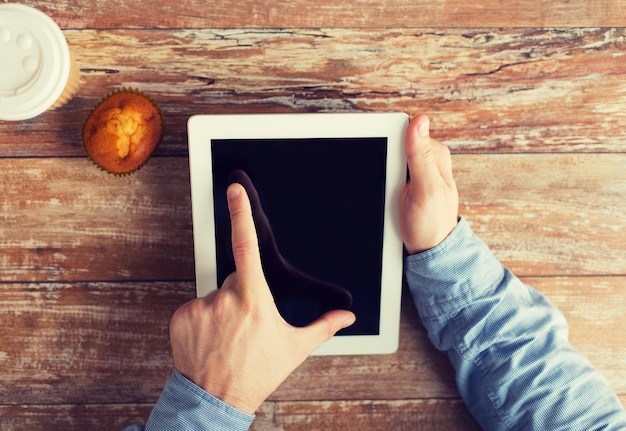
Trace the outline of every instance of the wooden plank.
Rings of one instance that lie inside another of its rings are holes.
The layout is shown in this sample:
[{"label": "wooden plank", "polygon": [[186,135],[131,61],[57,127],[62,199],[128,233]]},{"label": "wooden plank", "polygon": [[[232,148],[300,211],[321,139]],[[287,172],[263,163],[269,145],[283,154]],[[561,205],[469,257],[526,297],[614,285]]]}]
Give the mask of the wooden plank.
[{"label": "wooden plank", "polygon": [[[2,197],[0,219],[0,273],[4,281],[101,280],[194,280],[192,227],[188,162],[186,158],[153,157],[142,171],[127,177],[116,177],[100,171],[85,158],[31,159],[0,159],[0,193]],[[454,169],[461,196],[461,214],[467,217],[476,231],[493,249],[499,258],[516,273],[522,275],[626,275],[626,244],[623,240],[626,224],[614,214],[621,214],[623,197],[626,190],[626,154],[478,155],[454,155]]]},{"label": "wooden plank", "polygon": [[144,423],[149,415],[153,404],[130,404],[99,404],[85,405],[81,404],[69,405],[0,405],[0,424],[2,431],[21,431],[27,429],[31,431],[57,431],[80,430],[85,429],[118,431],[133,424]]},{"label": "wooden plank", "polygon": [[187,155],[186,120],[195,113],[382,111],[427,112],[433,116],[433,133],[459,152],[622,152],[626,135],[626,70],[623,66],[626,29],[579,28],[569,29],[414,29],[391,28],[387,29],[367,29],[221,30],[217,29],[65,31],[82,71],[82,85],[77,96],[64,108],[25,122],[0,122],[0,157],[67,156],[83,155],[79,137],[82,126],[92,107],[111,89],[123,86],[137,87],[158,100],[165,114],[165,136],[156,153],[162,155]]},{"label": "wooden plank", "polygon": [[194,279],[192,227],[188,160],[181,158],[162,159],[154,158],[141,170],[127,177],[118,177],[101,171],[87,159],[0,159],[0,193],[2,197],[0,219],[0,273],[3,281],[19,281],[151,279],[163,280]]},{"label": "wooden plank", "polygon": [[[383,429],[391,429],[399,431],[468,431],[480,429],[459,399],[434,400],[382,400],[299,402],[266,402],[258,411],[250,431],[288,431],[332,429],[339,429],[366,431],[379,431]],[[144,423],[152,408],[152,404],[101,404],[79,405],[42,405],[0,406],[0,421],[3,431],[20,431],[27,429],[34,431],[66,431],[70,429],[88,429],[119,430],[131,424]],[[622,404],[626,405],[626,397],[621,397]]]},{"label": "wooden plank", "polygon": [[367,431],[394,430],[403,431],[458,430],[471,431],[480,429],[461,400],[434,400],[383,400],[300,402],[283,402],[264,405],[262,410],[257,413],[257,417],[251,429],[255,431],[274,431],[278,430],[293,431],[324,430],[334,429]]},{"label": "wooden plank", "polygon": [[[376,431],[383,429],[406,430],[471,430],[478,429],[466,408],[460,400],[426,400],[366,401],[351,402],[295,402],[265,403],[259,410],[250,430],[257,431],[287,431],[333,429]],[[65,431],[72,429],[120,430],[126,426],[137,423],[144,423],[151,410],[152,405],[138,404],[97,404],[95,405],[40,405],[0,406],[0,423],[3,431],[15,431],[27,429],[33,431]]]},{"label": "wooden plank", "polygon": [[0,284],[3,299],[0,305],[0,316],[3,326],[0,342],[0,404],[26,404],[148,402],[155,401],[173,367],[169,342],[169,320],[175,309],[195,296],[194,284],[189,282],[130,282],[126,283],[76,283]]},{"label": "wooden plank", "polygon": [[[146,403],[155,402],[172,367],[168,337],[169,318],[176,308],[195,295],[193,282],[155,282],[95,283],[0,283],[0,320],[5,328],[0,337],[0,404],[49,404]],[[452,369],[445,356],[431,345],[408,293],[405,290],[401,318],[400,349],[393,355],[311,357],[293,373],[271,397],[272,401],[356,401],[360,400],[443,399],[458,398]],[[622,311],[626,306],[626,277],[608,277],[533,278],[525,280],[545,293],[564,313],[570,324],[573,346],[591,359],[619,395],[626,396],[626,343],[622,334],[626,319]]]},{"label": "wooden plank", "polygon": [[[289,402],[267,403],[262,406],[250,430],[257,431],[298,431],[338,429],[368,431],[390,430],[399,431],[469,431],[481,429],[471,415],[462,401],[458,399],[431,399],[427,400],[380,400],[301,402]],[[626,407],[626,395],[619,398]]]},{"label": "wooden plank", "polygon": [[514,0],[504,4],[497,0],[483,0],[479,3],[464,2],[460,0],[414,0],[358,0],[348,3],[337,0],[326,0],[319,2],[300,0],[282,2],[243,0],[235,3],[222,0],[207,3],[200,0],[187,0],[183,2],[155,1],[149,9],[139,0],[128,0],[115,4],[114,9],[107,1],[65,0],[52,2],[29,0],[29,4],[39,7],[52,16],[64,27],[75,28],[163,27],[171,28],[186,27],[248,28],[337,27],[454,27],[463,26],[486,27],[494,26],[511,27],[556,27],[576,25],[581,26],[619,26],[625,23],[626,13],[620,0],[549,2],[538,0]]},{"label": "wooden plank", "polygon": [[518,275],[599,274],[626,274],[626,251],[621,247],[626,230],[625,221],[614,215],[623,213],[623,200],[626,192],[625,159],[620,156],[590,154],[582,155],[543,154],[534,156],[518,155],[485,156],[475,155],[456,156],[453,161],[461,201],[460,213],[468,219],[478,235],[489,244],[499,258]]}]

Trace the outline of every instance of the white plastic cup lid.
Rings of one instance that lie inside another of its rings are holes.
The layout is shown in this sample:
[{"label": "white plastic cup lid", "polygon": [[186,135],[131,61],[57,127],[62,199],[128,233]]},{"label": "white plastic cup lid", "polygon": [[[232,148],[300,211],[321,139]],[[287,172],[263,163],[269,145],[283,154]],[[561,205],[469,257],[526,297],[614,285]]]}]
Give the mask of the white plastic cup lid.
[{"label": "white plastic cup lid", "polygon": [[63,93],[69,77],[71,62],[69,48],[61,30],[51,18],[39,10],[21,4],[3,3],[0,7],[0,58],[3,62],[0,66],[0,120],[23,120],[35,117],[49,109]]}]

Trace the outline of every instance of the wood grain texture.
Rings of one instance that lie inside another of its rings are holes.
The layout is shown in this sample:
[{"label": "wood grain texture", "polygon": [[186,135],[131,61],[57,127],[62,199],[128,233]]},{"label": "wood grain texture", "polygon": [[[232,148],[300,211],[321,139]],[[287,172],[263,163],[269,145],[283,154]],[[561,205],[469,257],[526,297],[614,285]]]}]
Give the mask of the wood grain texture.
[{"label": "wood grain texture", "polygon": [[542,154],[538,155],[503,155],[493,156],[461,155],[454,157],[453,164],[461,201],[460,213],[466,216],[475,230],[491,247],[499,258],[518,275],[601,274],[626,275],[626,254],[621,245],[626,234],[626,224],[618,214],[625,212],[623,200],[626,195],[626,178],[623,173],[626,161],[622,154],[592,154],[570,155]]},{"label": "wood grain texture", "polygon": [[101,171],[86,158],[79,159],[0,159],[0,193],[3,197],[0,216],[0,271],[3,281],[106,280],[132,279],[137,280],[162,280],[193,279],[193,245],[188,160],[183,158],[153,159],[141,170],[131,176],[119,177]]},{"label": "wood grain texture", "polygon": [[472,418],[464,404],[459,400],[411,400],[383,401],[364,400],[360,401],[283,402],[275,403],[266,403],[258,414],[251,431],[299,431],[322,430],[348,430],[371,431],[390,430],[401,431],[452,430],[474,431],[480,429]]},{"label": "wood grain texture", "polygon": [[[360,401],[356,402],[344,401],[309,402],[310,403],[290,402],[266,403],[259,412],[251,430],[256,431],[301,431],[338,429],[368,431],[390,430],[399,431],[472,431],[481,429],[472,417],[461,400],[446,400],[432,399],[430,400]],[[622,404],[626,406],[626,396],[620,398]]]},{"label": "wood grain texture", "polygon": [[[400,401],[319,402],[307,403],[293,402],[265,403],[259,410],[251,431],[284,431],[342,429],[369,431],[377,431],[384,429],[420,431],[455,430],[469,431],[479,429],[460,400],[404,400]],[[87,429],[97,431],[119,430],[128,425],[145,422],[152,406],[144,404],[102,405],[45,405],[23,406],[0,406],[0,425],[3,431],[66,431],[70,429]]]},{"label": "wood grain texture", "polygon": [[480,2],[465,2],[458,0],[356,0],[348,3],[337,0],[328,0],[313,2],[302,0],[274,2],[262,2],[251,0],[235,2],[219,0],[208,3],[202,0],[168,1],[156,1],[148,8],[139,0],[128,0],[113,3],[103,0],[82,0],[38,1],[28,0],[28,4],[37,6],[54,17],[61,26],[71,28],[165,27],[170,28],[190,27],[199,28],[246,28],[341,27],[446,27],[450,28],[462,26],[485,27],[555,27],[576,25],[590,27],[623,25],[626,19],[626,12],[621,1],[599,0],[591,2],[583,0],[556,1],[532,0],[528,1],[518,0],[503,2],[496,0],[484,0]]},{"label": "wood grain texture", "polygon": [[[168,337],[169,318],[175,309],[195,295],[193,282],[146,282],[82,283],[0,283],[0,320],[4,323],[0,338],[0,404],[74,404],[155,402],[172,366]],[[272,401],[410,400],[447,399],[458,398],[451,367],[444,355],[432,348],[409,295],[405,290],[403,300],[399,351],[391,355],[311,357],[270,397]],[[626,379],[622,370],[626,359],[626,344],[622,335],[626,319],[622,311],[626,306],[626,294],[623,289],[626,277],[541,277],[523,279],[541,291],[562,310],[570,325],[572,344],[602,372],[618,394],[626,395]]]},{"label": "wood grain texture", "polygon": [[[303,431],[338,429],[335,425],[341,425],[343,429],[366,431],[380,431],[381,429],[399,431],[471,431],[480,429],[460,400],[416,400],[376,401],[365,400],[356,402],[347,401],[297,402],[268,402],[260,407],[250,431]],[[145,422],[152,408],[152,404],[91,404],[89,405],[58,405],[0,406],[0,423],[3,431],[67,431],[68,429],[102,431],[119,430],[128,425]],[[626,397],[622,397],[621,402],[626,405]]]},{"label": "wood grain texture", "polygon": [[133,424],[145,423],[152,408],[152,404],[133,404],[128,404],[48,405],[0,405],[0,428],[4,431],[56,431],[79,430],[104,431],[118,431]]},{"label": "wood grain texture", "polygon": [[[100,171],[85,158],[0,159],[0,195],[4,196],[0,218],[0,271],[4,281],[194,280],[193,245],[188,160],[182,157],[153,157],[142,170],[128,177],[116,177]],[[623,240],[626,224],[623,219],[614,215],[623,213],[623,197],[626,192],[626,154],[502,154],[482,155],[461,154],[453,156],[453,164],[461,198],[461,212],[506,265],[519,275],[626,275],[626,245]]]},{"label": "wood grain texture", "polygon": [[154,402],[173,367],[168,335],[169,320],[175,309],[195,296],[194,284],[186,282],[151,282],[101,283],[40,283],[0,284],[0,315],[3,326],[0,332],[0,363],[1,369],[0,404],[62,404]]},{"label": "wood grain texture", "polygon": [[623,152],[626,139],[626,103],[625,32],[624,28],[526,29],[355,29],[280,29],[93,30],[65,31],[82,71],[82,85],[76,98],[58,112],[48,112],[34,120],[16,123],[0,122],[0,157],[81,156],[80,132],[87,115],[103,95],[115,87],[130,86],[141,89],[158,101],[165,114],[165,136],[156,153],[160,155],[187,155],[186,122],[191,114],[206,113],[381,111],[428,112],[433,118],[433,132],[456,151],[481,153],[492,152]]},{"label": "wood grain texture", "polygon": [[[283,1],[123,0],[24,0],[52,16],[62,28],[81,69],[81,89],[67,106],[24,122],[0,122],[0,396],[0,430],[110,430],[145,421],[172,367],[167,327],[173,310],[195,296],[186,122],[190,114],[205,113],[381,111],[427,112],[431,115],[433,134],[452,147],[454,168],[461,195],[460,211],[506,265],[546,295],[568,318],[571,343],[602,372],[626,406],[626,319],[626,256],[624,210],[626,191],[626,8],[622,0],[512,1],[407,0]],[[393,356],[311,357],[260,407],[253,431],[335,430],[477,430],[458,396],[450,363],[431,344],[405,289],[401,317],[400,349]],[[165,136],[146,168],[129,177],[113,177],[97,170],[84,156],[79,133],[88,113],[109,90],[123,86],[139,88],[157,100],[165,114]]]}]

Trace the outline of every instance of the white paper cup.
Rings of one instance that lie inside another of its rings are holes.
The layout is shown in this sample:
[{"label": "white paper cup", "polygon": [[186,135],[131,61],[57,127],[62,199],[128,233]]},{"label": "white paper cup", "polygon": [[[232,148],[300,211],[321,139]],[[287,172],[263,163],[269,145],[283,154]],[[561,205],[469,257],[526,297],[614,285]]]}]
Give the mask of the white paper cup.
[{"label": "white paper cup", "polygon": [[3,3],[0,8],[0,120],[18,121],[33,118],[48,110],[57,108],[68,102],[77,91],[80,79],[80,71],[70,52],[67,42],[60,28],[51,18],[39,10],[21,4]]}]

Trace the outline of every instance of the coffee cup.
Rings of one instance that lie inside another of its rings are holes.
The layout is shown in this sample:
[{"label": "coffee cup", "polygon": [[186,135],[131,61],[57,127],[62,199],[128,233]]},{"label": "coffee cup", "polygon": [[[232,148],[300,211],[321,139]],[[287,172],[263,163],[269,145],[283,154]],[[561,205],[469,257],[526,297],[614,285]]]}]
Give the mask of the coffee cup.
[{"label": "coffee cup", "polygon": [[80,70],[70,51],[66,40],[59,26],[46,14],[26,5],[3,2],[0,6],[0,58],[2,62],[0,69],[0,120],[18,121],[33,118],[50,109],[57,109],[69,101],[78,90],[80,79]]}]

